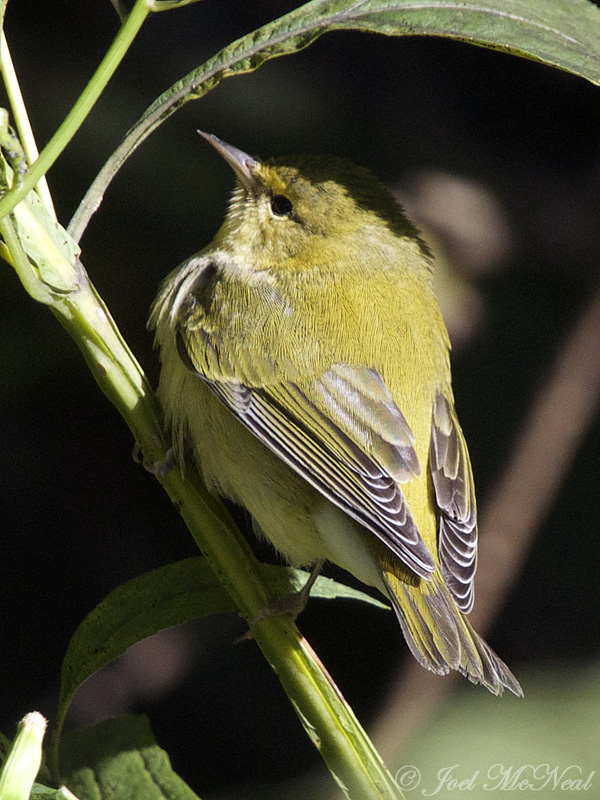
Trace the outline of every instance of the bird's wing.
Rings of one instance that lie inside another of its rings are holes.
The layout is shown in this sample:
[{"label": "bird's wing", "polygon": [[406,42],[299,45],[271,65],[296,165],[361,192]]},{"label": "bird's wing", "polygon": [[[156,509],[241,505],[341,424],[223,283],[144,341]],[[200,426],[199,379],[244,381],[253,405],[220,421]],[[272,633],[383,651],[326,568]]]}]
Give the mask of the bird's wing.
[{"label": "bird's wing", "polygon": [[434,404],[430,458],[432,478],[439,512],[439,537],[438,550],[442,575],[460,610],[466,614],[471,610],[473,603],[473,582],[476,569],[477,541],[476,507],[472,471],[465,441],[453,408],[442,395],[438,394]]},{"label": "bird's wing", "polygon": [[[433,558],[422,539],[406,502],[400,484],[422,473],[414,447],[414,437],[403,415],[376,371],[339,365],[329,369],[319,378],[303,383],[302,388],[291,381],[254,388],[239,382],[213,379],[198,373],[227,407],[257,438],[328,499],[372,532],[418,576],[429,578],[435,567]],[[187,348],[182,355],[187,367],[193,367],[193,353]],[[186,343],[179,338],[180,353]]]}]

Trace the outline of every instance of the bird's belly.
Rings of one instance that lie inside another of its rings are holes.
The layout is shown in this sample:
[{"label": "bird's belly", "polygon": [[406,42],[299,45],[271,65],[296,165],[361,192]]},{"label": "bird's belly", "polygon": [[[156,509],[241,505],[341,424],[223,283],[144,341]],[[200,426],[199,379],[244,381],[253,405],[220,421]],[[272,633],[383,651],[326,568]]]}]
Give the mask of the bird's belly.
[{"label": "bird's belly", "polygon": [[204,384],[200,388],[204,396],[199,404],[197,394],[189,422],[193,448],[205,481],[209,489],[242,505],[250,512],[260,533],[293,565],[310,565],[320,559],[331,561],[350,572],[365,583],[383,588],[368,545],[372,535],[325,498],[264,445],[229,412]]}]

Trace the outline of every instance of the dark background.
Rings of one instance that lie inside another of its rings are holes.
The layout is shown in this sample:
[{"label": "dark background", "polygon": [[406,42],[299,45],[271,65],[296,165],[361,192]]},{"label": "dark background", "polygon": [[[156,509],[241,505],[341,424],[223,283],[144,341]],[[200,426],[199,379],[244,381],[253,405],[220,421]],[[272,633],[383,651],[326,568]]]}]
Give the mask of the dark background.
[{"label": "dark background", "polygon": [[[168,270],[210,240],[222,217],[232,182],[230,170],[194,132],[198,126],[253,154],[268,156],[300,151],[334,153],[368,166],[387,182],[414,198],[425,175],[442,174],[474,182],[497,204],[507,225],[506,248],[491,267],[464,272],[481,310],[474,334],[454,349],[454,384],[459,414],[469,443],[481,506],[503,468],[525,414],[562,341],[596,286],[600,244],[600,90],[582,80],[528,61],[444,40],[341,33],[327,35],[299,55],[269,62],[256,73],[226,81],[204,99],[186,105],[143,145],[118,176],[82,241],[84,263],[130,345],[155,384],[158,369],[144,322],[158,284]],[[131,460],[132,435],[96,387],[77,350],[49,312],[29,299],[8,266],[0,272],[0,440],[3,460],[0,523],[2,533],[0,699],[0,729],[10,737],[20,716],[35,708],[53,717],[61,660],[74,627],[114,586],[151,568],[196,553],[195,546],[159,485]],[[247,782],[285,780],[319,761],[269,667],[252,643],[232,645],[244,627],[234,618],[209,620],[147,646],[140,673],[116,666],[96,689],[85,687],[73,717],[80,724],[132,709],[148,712],[159,742],[170,754],[175,768],[202,796]],[[487,639],[516,672],[547,663],[587,664],[600,650],[598,454],[600,431],[597,420],[583,442],[534,544],[522,575]],[[196,6],[151,17],[90,118],[48,176],[60,220],[66,224],[89,183],[130,126],[158,94],[227,43],[292,8],[290,3],[205,0]],[[117,18],[108,1],[79,3],[14,0],[7,12],[6,31],[40,149],[57,128],[117,32]],[[362,721],[373,720],[407,651],[391,615],[354,604],[312,602],[299,623]],[[269,549],[256,546],[262,558],[274,559]]]}]

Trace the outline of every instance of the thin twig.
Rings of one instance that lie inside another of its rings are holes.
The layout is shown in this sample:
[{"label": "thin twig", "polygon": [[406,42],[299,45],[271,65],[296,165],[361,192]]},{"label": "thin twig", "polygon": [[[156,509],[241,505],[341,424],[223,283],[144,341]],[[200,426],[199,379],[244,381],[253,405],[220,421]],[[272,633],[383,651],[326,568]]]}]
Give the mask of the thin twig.
[{"label": "thin twig", "polygon": [[[33,163],[37,159],[39,154],[22,95],[4,32],[2,30],[0,46],[0,65],[5,88],[8,96],[19,136],[29,164]],[[48,212],[56,219],[56,215],[46,179],[45,174],[39,180],[35,188]]]}]

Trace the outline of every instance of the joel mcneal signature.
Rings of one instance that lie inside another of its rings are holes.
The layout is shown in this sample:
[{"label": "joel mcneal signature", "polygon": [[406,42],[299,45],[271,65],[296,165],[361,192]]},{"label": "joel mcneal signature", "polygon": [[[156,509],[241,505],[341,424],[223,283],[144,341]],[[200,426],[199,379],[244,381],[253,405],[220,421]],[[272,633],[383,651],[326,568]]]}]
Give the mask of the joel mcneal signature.
[{"label": "joel mcneal signature", "polygon": [[595,771],[585,772],[580,766],[572,764],[564,767],[547,764],[510,766],[498,763],[491,766],[484,772],[478,770],[466,776],[460,773],[460,765],[456,764],[441,768],[436,775],[437,785],[422,786],[422,776],[420,770],[412,765],[403,766],[395,774],[397,785],[404,791],[412,791],[420,788],[420,795],[427,797],[435,796],[443,790],[447,792],[456,790],[462,792],[478,789],[490,792],[495,791],[539,791],[545,788],[557,791],[588,791],[591,787]]}]

